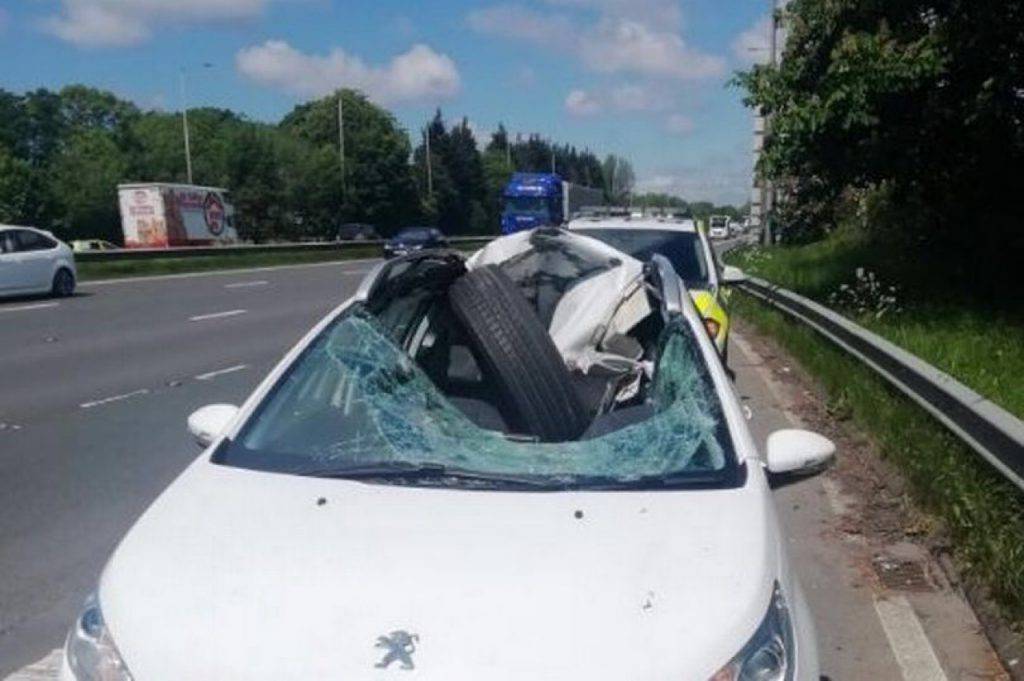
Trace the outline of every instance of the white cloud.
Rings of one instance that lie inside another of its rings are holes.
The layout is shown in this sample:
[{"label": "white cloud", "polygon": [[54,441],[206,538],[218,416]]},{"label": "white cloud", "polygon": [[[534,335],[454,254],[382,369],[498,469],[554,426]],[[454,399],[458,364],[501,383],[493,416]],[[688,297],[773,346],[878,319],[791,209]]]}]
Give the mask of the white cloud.
[{"label": "white cloud", "polygon": [[722,58],[700,52],[686,45],[681,36],[675,32],[658,30],[639,22],[625,19],[603,20],[593,29],[590,36],[581,42],[580,57],[594,71],[609,73],[633,73],[679,80],[695,80],[721,76],[726,69]]},{"label": "white cloud", "polygon": [[587,116],[603,113],[629,113],[662,111],[671,106],[671,99],[667,95],[663,88],[659,89],[650,83],[621,83],[614,86],[588,90],[577,88],[570,91],[563,104],[567,112],[576,116]]},{"label": "white cloud", "polygon": [[542,13],[519,5],[507,5],[503,4],[471,11],[467,17],[467,22],[470,28],[480,33],[495,35],[544,45],[554,49],[570,44],[576,39],[573,25],[567,17]]},{"label": "white cloud", "polygon": [[540,12],[521,5],[499,5],[473,11],[466,17],[470,28],[480,33],[529,42],[555,50],[567,51],[573,54],[591,71],[602,73],[628,73],[677,80],[697,80],[721,76],[725,71],[724,60],[688,46],[675,26],[677,21],[659,23],[651,19],[656,14],[649,7],[668,7],[667,3],[642,2],[635,6],[620,0],[553,0],[559,4],[592,8],[598,12],[597,20],[548,12]]},{"label": "white cloud", "polygon": [[155,30],[171,25],[199,24],[214,21],[237,21],[255,18],[262,14],[270,0],[61,0],[60,12],[44,17],[41,22],[42,29],[65,41],[84,47],[119,47],[137,45],[145,42],[153,36]]},{"label": "white cloud", "polygon": [[581,89],[575,89],[570,91],[565,100],[564,105],[567,112],[575,116],[588,116],[596,114],[600,112],[602,108],[601,104],[589,93]]},{"label": "white cloud", "polygon": [[660,26],[677,31],[682,25],[682,14],[680,4],[677,0],[546,0],[548,4],[555,6],[570,7],[593,10],[605,16],[638,20],[651,25]]},{"label": "white cloud", "polygon": [[452,59],[422,44],[416,44],[407,51],[394,57],[385,65],[373,66],[337,47],[325,55],[305,54],[283,41],[272,40],[239,51],[236,56],[236,67],[241,74],[257,83],[299,96],[321,96],[343,86],[363,91],[370,99],[385,104],[418,100],[434,101],[454,96],[461,88],[460,75]]},{"label": "white cloud", "polygon": [[669,98],[664,88],[657,88],[650,84],[621,84],[609,89],[608,98],[611,105],[615,110],[629,112],[660,111],[670,106]]},{"label": "white cloud", "polygon": [[731,154],[713,155],[695,159],[693,163],[682,166],[661,168],[640,177],[637,183],[638,191],[667,193],[677,195],[689,201],[707,200],[719,204],[741,205],[750,199],[753,179],[752,158],[748,151],[738,148]]},{"label": "white cloud", "polygon": [[695,125],[692,119],[685,115],[679,113],[675,113],[668,116],[665,121],[665,129],[672,134],[681,135],[686,135],[690,133],[695,129]]},{"label": "white cloud", "polygon": [[763,16],[754,24],[741,33],[733,40],[731,45],[734,57],[739,63],[748,65],[756,63],[763,63],[768,61],[769,53],[769,37],[771,29],[770,16]]}]

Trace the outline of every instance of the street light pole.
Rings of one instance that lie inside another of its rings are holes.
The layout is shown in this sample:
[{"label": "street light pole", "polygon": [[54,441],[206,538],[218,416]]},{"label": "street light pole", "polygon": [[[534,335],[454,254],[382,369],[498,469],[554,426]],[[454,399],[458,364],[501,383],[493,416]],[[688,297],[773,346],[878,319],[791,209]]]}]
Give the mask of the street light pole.
[{"label": "street light pole", "polygon": [[339,90],[338,99],[338,119],[339,141],[339,151],[341,175],[342,196],[344,197],[347,192],[346,163],[345,154],[344,120],[343,103],[343,95],[341,90]]},{"label": "street light pole", "polygon": [[425,157],[427,177],[427,181],[428,197],[432,198],[432,172],[431,163],[430,140],[430,127],[429,125],[424,129],[425,145]]},{"label": "street light pole", "polygon": [[186,92],[185,70],[183,66],[179,71],[180,81],[180,90],[182,105],[182,118],[187,175],[187,180],[188,184],[193,184],[193,177],[191,156],[188,117],[188,108]]},{"label": "street light pole", "polygon": [[[773,227],[773,214],[775,203],[775,190],[773,181],[766,179],[764,183],[764,194],[762,198],[762,212],[765,220],[764,233],[765,245],[772,246],[774,242]],[[773,71],[777,66],[777,42],[778,20],[778,0],[772,0],[772,5],[770,21],[769,63]],[[765,118],[765,129],[764,134],[766,139],[771,131],[772,115],[770,112]],[[762,154],[764,153],[762,145]]]}]

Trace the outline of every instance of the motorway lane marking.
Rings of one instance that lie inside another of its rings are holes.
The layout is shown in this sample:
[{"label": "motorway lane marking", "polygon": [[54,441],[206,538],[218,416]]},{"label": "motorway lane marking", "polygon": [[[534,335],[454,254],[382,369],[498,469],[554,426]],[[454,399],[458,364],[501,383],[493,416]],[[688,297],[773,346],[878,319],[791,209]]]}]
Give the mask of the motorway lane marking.
[{"label": "motorway lane marking", "polygon": [[[85,280],[80,282],[80,287],[126,284],[141,282],[217,276],[235,275],[243,273],[266,272],[294,269],[301,269],[321,267],[337,267],[346,265],[376,263],[380,259],[370,258],[368,259],[359,259],[261,267],[249,268],[239,268],[174,274],[94,280]],[[348,270],[341,273],[344,275],[364,274],[371,269],[363,269],[359,270]]]},{"label": "motorway lane marking", "polygon": [[43,303],[30,304],[10,307],[0,307],[0,312],[7,312],[24,311],[38,309],[51,308],[59,306],[59,302],[47,302]]},{"label": "motorway lane marking", "polygon": [[238,309],[221,312],[212,313],[194,316],[189,318],[189,321],[194,322],[227,317],[237,316],[248,312],[244,309]]},{"label": "motorway lane marking", "polygon": [[82,409],[89,409],[98,406],[110,403],[125,400],[137,396],[150,393],[149,389],[141,389],[123,394],[101,399],[79,404]]},{"label": "motorway lane marking", "polygon": [[246,369],[249,366],[246,364],[242,364],[222,369],[213,371],[195,376],[195,380],[205,381],[210,380],[216,377],[227,374],[232,373]]},{"label": "motorway lane marking", "polygon": [[53,649],[50,653],[35,662],[28,665],[5,677],[4,681],[51,681],[57,679],[63,659],[63,649]]},{"label": "motorway lane marking", "polygon": [[946,676],[918,618],[908,600],[903,596],[896,595],[885,598],[875,598],[874,606],[901,670],[904,681],[948,681]]},{"label": "motorway lane marking", "polygon": [[270,283],[266,280],[256,280],[258,281],[240,282],[226,284],[224,287],[230,289],[255,287],[268,285]]}]

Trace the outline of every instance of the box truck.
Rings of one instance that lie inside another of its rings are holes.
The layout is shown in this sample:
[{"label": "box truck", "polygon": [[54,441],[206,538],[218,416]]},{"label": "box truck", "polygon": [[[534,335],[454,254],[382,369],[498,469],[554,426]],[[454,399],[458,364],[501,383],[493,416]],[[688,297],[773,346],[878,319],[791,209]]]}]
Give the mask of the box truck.
[{"label": "box truck", "polygon": [[234,209],[227,197],[227,191],[221,188],[169,183],[119,184],[118,191],[124,243],[126,248],[159,248],[200,245],[227,244],[238,242],[234,223]]}]

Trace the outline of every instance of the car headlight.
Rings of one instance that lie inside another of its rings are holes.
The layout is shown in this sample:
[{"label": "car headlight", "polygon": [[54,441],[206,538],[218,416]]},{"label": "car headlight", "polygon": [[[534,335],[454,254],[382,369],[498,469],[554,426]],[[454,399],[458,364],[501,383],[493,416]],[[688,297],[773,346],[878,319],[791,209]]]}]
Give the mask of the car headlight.
[{"label": "car headlight", "polygon": [[751,638],[730,661],[711,677],[710,681],[791,681],[794,677],[794,645],[792,625],[789,610],[776,582],[769,609],[761,623]]},{"label": "car headlight", "polygon": [[65,657],[68,666],[78,681],[132,681],[132,677],[123,662],[106,626],[96,595],[90,595],[71,628],[65,646]]}]

